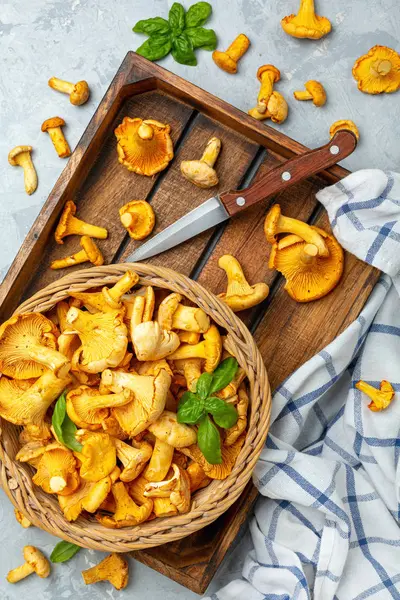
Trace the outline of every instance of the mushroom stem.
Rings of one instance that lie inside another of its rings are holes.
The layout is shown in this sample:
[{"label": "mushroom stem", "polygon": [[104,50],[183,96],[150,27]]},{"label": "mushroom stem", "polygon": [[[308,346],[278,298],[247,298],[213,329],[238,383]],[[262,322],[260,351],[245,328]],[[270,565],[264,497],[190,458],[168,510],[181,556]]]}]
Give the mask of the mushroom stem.
[{"label": "mushroom stem", "polygon": [[273,90],[273,85],[275,81],[274,74],[270,71],[266,71],[261,74],[261,85],[257,100],[257,110],[262,114],[266,112],[269,99],[271,97]]},{"label": "mushroom stem", "polygon": [[134,227],[137,222],[138,222],[139,218],[137,214],[136,213],[132,213],[126,212],[127,213],[123,213],[120,217],[121,222],[125,228],[132,227]]},{"label": "mushroom stem", "polygon": [[43,346],[40,344],[32,344],[27,349],[28,354],[31,359],[50,368],[58,378],[62,379],[66,377],[70,369],[70,363],[67,357],[66,357],[59,352],[47,346]]},{"label": "mushroom stem", "polygon": [[241,266],[238,260],[234,257],[230,255],[225,255],[219,258],[218,265],[226,272],[228,281],[226,294],[227,296],[249,294],[253,292],[252,288],[248,283],[245,277]]},{"label": "mushroom stem", "polygon": [[65,474],[60,470],[60,472],[59,473],[54,475],[50,478],[49,483],[51,490],[55,493],[59,493],[63,491],[67,485],[67,482]]},{"label": "mushroom stem", "polygon": [[244,55],[247,50],[249,46],[249,41],[246,35],[240,34],[231,44],[226,51],[226,53],[234,62],[238,62],[243,55]]},{"label": "mushroom stem", "polygon": [[200,160],[206,163],[209,167],[213,168],[218,157],[221,149],[221,140],[213,136],[208,142],[205,149],[203,154]]},{"label": "mushroom stem", "polygon": [[318,248],[313,244],[306,244],[303,249],[303,254],[301,257],[301,261],[306,264],[309,264],[314,262],[315,258],[318,254]]},{"label": "mushroom stem", "polygon": [[296,100],[305,101],[312,100],[313,98],[312,94],[311,94],[307,91],[295,91],[294,94],[294,98],[295,96]]},{"label": "mushroom stem", "polygon": [[139,278],[137,274],[132,271],[126,271],[122,278],[117,281],[113,287],[108,290],[108,294],[114,301],[119,303],[123,295],[125,294],[138,282]]},{"label": "mushroom stem", "polygon": [[389,74],[392,68],[392,64],[390,60],[381,60],[379,59],[377,60],[371,64],[371,71],[373,75],[377,77],[381,76],[385,76]]},{"label": "mushroom stem", "polygon": [[24,564],[10,571],[7,576],[7,581],[10,583],[16,583],[30,575],[34,573],[34,569],[29,563],[25,562]]},{"label": "mushroom stem", "polygon": [[95,225],[89,224],[71,215],[69,219],[68,224],[69,235],[85,235],[93,238],[102,239],[107,239],[108,233],[106,229]]},{"label": "mushroom stem", "polygon": [[144,474],[146,480],[152,482],[160,482],[166,477],[172,462],[174,451],[174,447],[167,443],[157,438],[156,439],[151,458],[148,466]]},{"label": "mushroom stem", "polygon": [[297,235],[309,244],[314,245],[318,248],[319,255],[324,257],[329,256],[329,251],[325,242],[320,234],[308,224],[296,219],[280,215],[276,229],[276,234],[285,233],[289,233]]},{"label": "mushroom stem", "polygon": [[48,82],[49,86],[58,91],[63,93],[70,94],[74,91],[75,84],[74,86],[74,84],[60,79],[56,77],[52,77]]},{"label": "mushroom stem", "polygon": [[30,153],[26,152],[16,157],[15,161],[18,165],[22,167],[24,172],[24,184],[25,190],[29,196],[37,189],[38,181],[37,174],[34,166],[32,161]]},{"label": "mushroom stem", "polygon": [[315,7],[314,0],[301,0],[300,3],[300,7],[298,12],[298,16],[303,16],[306,18],[312,17],[312,19],[315,15]]},{"label": "mushroom stem", "polygon": [[154,137],[154,132],[153,128],[149,125],[143,122],[138,129],[138,133],[139,137],[143,140],[150,140]]},{"label": "mushroom stem", "polygon": [[55,127],[53,128],[49,128],[47,131],[50,136],[52,142],[58,154],[61,158],[69,157],[71,155],[71,151],[68,143],[62,131],[61,127]]},{"label": "mushroom stem", "polygon": [[78,252],[70,256],[61,259],[55,260],[51,263],[50,268],[54,270],[60,269],[71,266],[87,262],[90,260],[85,250],[82,249]]}]

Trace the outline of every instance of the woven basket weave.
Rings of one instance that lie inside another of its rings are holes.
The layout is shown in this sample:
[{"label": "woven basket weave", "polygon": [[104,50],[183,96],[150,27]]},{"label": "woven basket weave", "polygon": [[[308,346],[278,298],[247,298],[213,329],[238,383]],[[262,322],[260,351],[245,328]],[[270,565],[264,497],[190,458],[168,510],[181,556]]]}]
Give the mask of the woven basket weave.
[{"label": "woven basket weave", "polygon": [[117,530],[107,529],[90,516],[80,516],[74,523],[69,523],[63,515],[56,498],[47,494],[39,487],[32,484],[33,469],[28,465],[14,461],[20,446],[18,440],[19,428],[0,418],[0,483],[13,504],[35,525],[58,537],[84,547],[110,552],[124,552],[153,547],[185,537],[213,522],[237,500],[247,483],[264,444],[268,430],[271,406],[271,392],[266,371],[260,354],[249,331],[227,306],[197,283],[171,270],[137,263],[126,263],[92,268],[75,272],[51,284],[20,305],[15,313],[44,312],[69,295],[70,290],[80,291],[113,284],[129,269],[136,271],[140,276],[140,284],[164,288],[180,293],[200,307],[219,325],[227,331],[227,348],[245,370],[249,381],[251,409],[246,439],[232,472],[225,480],[215,481],[194,495],[190,512],[179,516],[153,520],[134,527]]}]

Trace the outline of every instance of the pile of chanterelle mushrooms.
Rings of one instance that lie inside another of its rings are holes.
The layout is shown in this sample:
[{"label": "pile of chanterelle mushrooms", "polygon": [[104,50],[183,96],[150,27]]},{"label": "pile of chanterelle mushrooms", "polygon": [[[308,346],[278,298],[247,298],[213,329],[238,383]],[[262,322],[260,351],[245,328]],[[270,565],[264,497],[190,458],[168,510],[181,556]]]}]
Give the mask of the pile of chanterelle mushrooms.
[{"label": "pile of chanterelle mushrooms", "polygon": [[249,400],[244,381],[245,373],[224,348],[224,341],[217,327],[203,310],[191,304],[179,294],[147,286],[132,290],[139,280],[137,273],[129,271],[112,287],[83,293],[73,292],[46,314],[30,313],[13,316],[0,327],[0,417],[22,427],[19,438],[22,445],[15,459],[34,466],[33,482],[49,494],[56,494],[65,517],[72,522],[84,511],[95,513],[96,519],[106,527],[117,528],[132,526],[156,517],[176,515],[190,511],[192,493],[216,479],[225,479],[231,471],[244,441]]}]

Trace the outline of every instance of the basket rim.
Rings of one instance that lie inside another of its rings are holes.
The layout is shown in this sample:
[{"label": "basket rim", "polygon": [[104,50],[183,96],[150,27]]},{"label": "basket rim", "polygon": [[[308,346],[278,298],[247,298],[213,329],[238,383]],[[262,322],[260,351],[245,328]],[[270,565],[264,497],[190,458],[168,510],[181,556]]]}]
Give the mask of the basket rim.
[{"label": "basket rim", "polygon": [[58,537],[83,547],[110,552],[127,552],[161,545],[187,536],[211,523],[227,510],[240,495],[250,479],[253,469],[264,446],[268,431],[271,411],[271,390],[266,369],[260,353],[250,332],[241,320],[220,299],[197,282],[171,269],[139,263],[123,263],[77,270],[48,285],[20,304],[14,314],[37,311],[43,313],[68,296],[70,291],[82,291],[92,288],[113,284],[129,269],[139,274],[139,285],[151,285],[180,293],[199,306],[220,326],[227,331],[226,345],[246,372],[249,383],[251,411],[245,441],[230,475],[225,480],[215,480],[206,488],[197,492],[193,498],[190,512],[172,517],[154,519],[132,528],[108,529],[101,525],[92,517],[80,516],[75,522],[67,522],[56,499],[31,483],[32,467],[15,461],[12,456],[18,443],[17,427],[0,418],[0,483],[12,503],[35,525]]}]

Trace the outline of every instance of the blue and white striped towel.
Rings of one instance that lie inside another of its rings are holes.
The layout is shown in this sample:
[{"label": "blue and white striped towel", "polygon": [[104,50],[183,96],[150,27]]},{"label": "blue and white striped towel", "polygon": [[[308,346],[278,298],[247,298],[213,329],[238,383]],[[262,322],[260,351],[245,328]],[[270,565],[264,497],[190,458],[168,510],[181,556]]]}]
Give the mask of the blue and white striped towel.
[{"label": "blue and white striped towel", "polygon": [[360,378],[376,386],[385,378],[400,392],[400,175],[376,170],[365,170],[353,174],[341,182],[320,192],[316,197],[326,208],[337,239],[347,250],[384,271],[361,315],[343,334],[286,380],[275,393],[273,400],[272,424],[266,444],[254,473],[254,482],[261,495],[249,526],[254,547],[245,559],[242,577],[211,596],[211,600],[361,600],[368,598],[376,600],[400,599],[400,464],[400,396],[382,413],[374,413],[367,408],[368,398],[354,388]]}]

